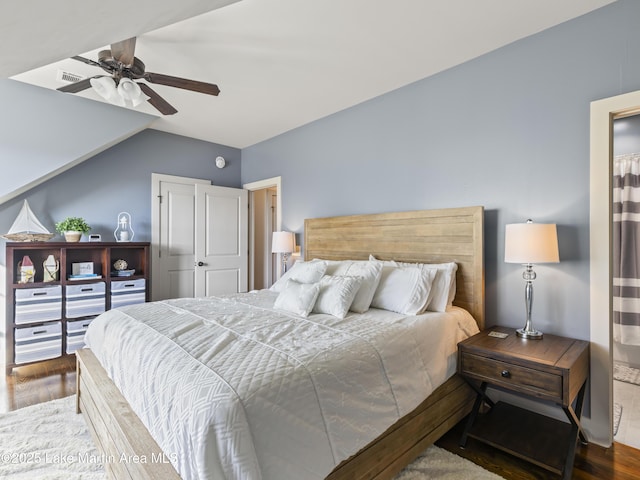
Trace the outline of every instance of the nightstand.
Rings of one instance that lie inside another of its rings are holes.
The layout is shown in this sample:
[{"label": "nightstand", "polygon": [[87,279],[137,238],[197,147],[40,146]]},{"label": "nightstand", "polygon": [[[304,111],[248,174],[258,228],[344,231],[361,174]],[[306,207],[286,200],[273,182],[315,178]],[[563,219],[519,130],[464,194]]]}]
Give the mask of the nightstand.
[{"label": "nightstand", "polygon": [[[567,479],[571,479],[577,439],[587,444],[580,423],[587,377],[589,372],[589,342],[546,334],[541,340],[525,339],[516,336],[514,328],[494,327],[458,343],[458,371],[478,394],[460,442],[461,448],[466,445],[467,437],[471,437],[543,467]],[[494,403],[485,393],[488,386],[504,390],[542,401],[552,402],[561,407],[570,423],[561,421],[502,402]],[[479,414],[483,402],[492,407],[487,413]],[[491,336],[491,332],[506,334],[505,338]]]}]

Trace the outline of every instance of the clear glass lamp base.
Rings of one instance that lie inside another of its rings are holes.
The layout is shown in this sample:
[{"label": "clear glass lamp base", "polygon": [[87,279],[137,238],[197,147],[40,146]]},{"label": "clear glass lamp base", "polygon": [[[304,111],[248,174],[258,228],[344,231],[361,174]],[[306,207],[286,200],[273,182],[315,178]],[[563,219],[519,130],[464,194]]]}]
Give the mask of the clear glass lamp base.
[{"label": "clear glass lamp base", "polygon": [[527,264],[525,272],[523,273],[523,277],[526,281],[525,288],[525,296],[526,318],[525,327],[516,330],[516,336],[527,339],[543,339],[543,333],[535,329],[532,324],[531,317],[533,298],[533,285],[532,281],[536,278],[536,274],[532,269],[532,264]]}]

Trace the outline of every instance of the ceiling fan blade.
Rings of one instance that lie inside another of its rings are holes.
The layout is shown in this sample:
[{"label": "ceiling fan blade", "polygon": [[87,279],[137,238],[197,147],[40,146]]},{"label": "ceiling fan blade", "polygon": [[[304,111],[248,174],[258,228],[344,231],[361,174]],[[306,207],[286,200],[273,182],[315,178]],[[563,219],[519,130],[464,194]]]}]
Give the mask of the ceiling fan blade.
[{"label": "ceiling fan blade", "polygon": [[71,58],[73,59],[89,65],[100,67],[102,67],[102,65],[96,61],[79,56],[72,56]]},{"label": "ceiling fan blade", "polygon": [[81,80],[62,87],[57,88],[57,90],[62,92],[69,93],[77,93],[81,91],[85,90],[91,87],[90,80],[93,78],[98,78],[101,76],[95,76],[97,77],[92,77]]},{"label": "ceiling fan blade", "polygon": [[198,81],[192,80],[161,74],[147,72],[144,76],[144,79],[152,83],[184,89],[216,96],[221,92],[217,85]]},{"label": "ceiling fan blade", "polygon": [[140,87],[143,93],[145,93],[149,98],[148,102],[164,115],[174,115],[178,111],[145,83],[137,83]]},{"label": "ceiling fan blade", "polygon": [[115,60],[120,62],[126,66],[132,66],[134,59],[134,54],[136,42],[136,36],[128,39],[118,42],[111,44],[111,52],[112,56]]}]

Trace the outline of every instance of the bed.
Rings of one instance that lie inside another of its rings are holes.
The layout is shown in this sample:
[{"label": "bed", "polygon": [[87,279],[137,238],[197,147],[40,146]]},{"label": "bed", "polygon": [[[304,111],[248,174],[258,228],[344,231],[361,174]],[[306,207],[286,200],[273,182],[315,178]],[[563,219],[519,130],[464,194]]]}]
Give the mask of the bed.
[{"label": "bed", "polygon": [[[483,211],[481,207],[464,208],[313,219],[305,221],[305,261],[318,258],[330,260],[368,260],[371,254],[381,261],[396,261],[412,263],[437,263],[455,261],[458,266],[456,279],[457,289],[454,304],[470,313],[480,329],[484,324]],[[84,349],[78,353],[78,411],[84,414],[95,441],[107,461],[105,466],[111,478],[180,478],[173,466],[172,449],[164,453],[128,402],[116,386],[91,350]],[[374,438],[362,445],[329,472],[326,479],[356,478],[391,478],[431,443],[459,421],[470,411],[473,395],[469,388],[461,379],[454,375],[439,386],[416,407],[406,411],[399,407],[400,416],[382,428],[377,424]],[[184,314],[187,304],[199,301],[185,299],[150,306],[158,317],[167,309]],[[252,304],[251,309],[262,308],[264,302],[273,302],[273,295],[258,292],[239,299],[240,303]],[[157,416],[170,415],[169,410],[158,410]],[[357,339],[363,346],[375,339]],[[245,415],[260,418],[248,408]],[[222,307],[232,299],[218,299]],[[343,456],[348,448],[335,447]],[[375,321],[376,312],[372,312],[368,321]],[[334,423],[349,423],[347,418]],[[300,438],[299,445],[305,445],[305,440]],[[339,445],[339,434],[333,444]],[[113,376],[114,367],[107,366]],[[138,401],[131,397],[132,406]],[[243,444],[240,437],[235,443]],[[154,315],[149,313],[150,323]]]}]

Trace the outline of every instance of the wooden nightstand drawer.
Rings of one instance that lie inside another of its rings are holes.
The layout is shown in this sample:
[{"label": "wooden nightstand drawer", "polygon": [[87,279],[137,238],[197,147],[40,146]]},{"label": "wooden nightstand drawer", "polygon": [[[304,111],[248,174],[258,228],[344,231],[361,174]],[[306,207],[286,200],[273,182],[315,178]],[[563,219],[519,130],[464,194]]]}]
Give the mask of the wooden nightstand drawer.
[{"label": "wooden nightstand drawer", "polygon": [[507,363],[497,360],[463,352],[461,356],[461,374],[495,385],[504,387],[508,389],[540,398],[552,400],[561,403],[563,394],[562,377],[558,375]]}]

